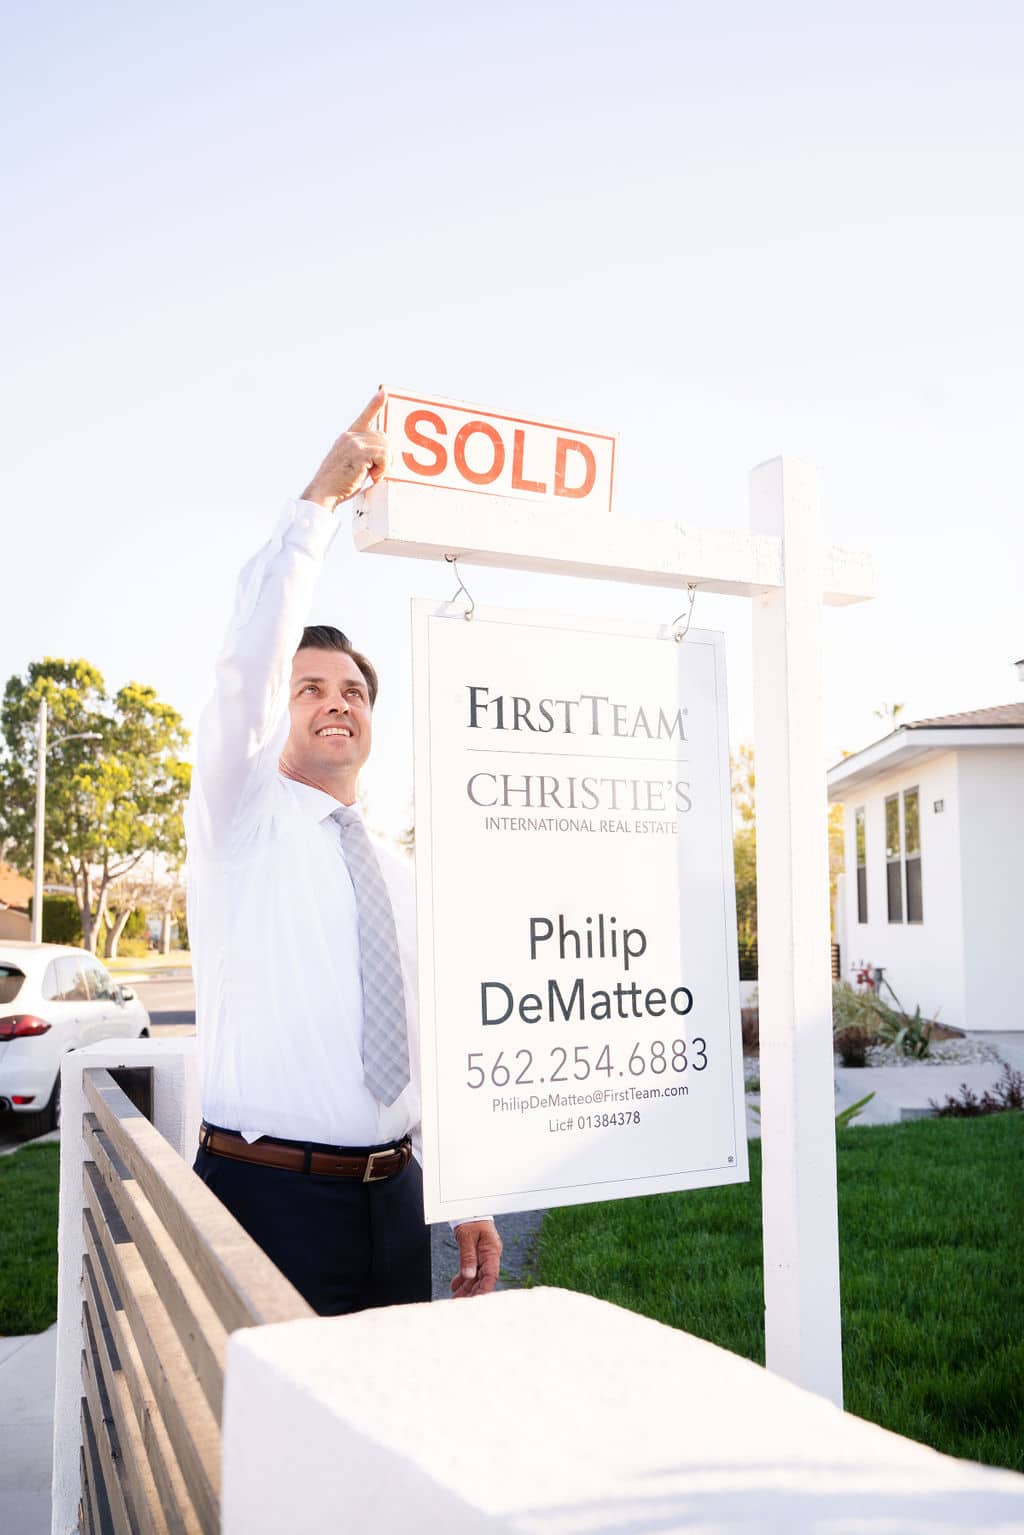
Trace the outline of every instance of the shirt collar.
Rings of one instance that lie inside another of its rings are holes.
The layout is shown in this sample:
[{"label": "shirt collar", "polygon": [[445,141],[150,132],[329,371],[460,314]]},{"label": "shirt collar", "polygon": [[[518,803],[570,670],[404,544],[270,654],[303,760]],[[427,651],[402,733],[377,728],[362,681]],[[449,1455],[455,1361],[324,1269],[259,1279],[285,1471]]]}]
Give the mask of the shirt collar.
[{"label": "shirt collar", "polygon": [[342,808],[353,811],[362,818],[362,811],[357,801],[353,806],[343,808],[339,801],[325,791],[289,778],[283,774],[279,774],[280,779],[290,793],[301,810],[317,823],[324,821],[335,812]]}]

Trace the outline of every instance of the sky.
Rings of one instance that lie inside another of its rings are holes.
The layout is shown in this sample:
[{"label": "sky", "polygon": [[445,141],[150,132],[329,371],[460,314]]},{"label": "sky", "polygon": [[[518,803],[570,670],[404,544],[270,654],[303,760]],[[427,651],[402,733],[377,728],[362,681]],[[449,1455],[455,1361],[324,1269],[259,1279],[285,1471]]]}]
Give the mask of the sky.
[{"label": "sky", "polygon": [[[821,466],[828,538],[873,554],[877,599],[824,614],[825,764],[885,733],[875,709],[901,701],[909,719],[1021,699],[1013,662],[1024,655],[1024,481],[1021,359],[1024,348],[1024,10],[1017,3],[673,4],[321,4],[52,5],[43,0],[8,16],[0,68],[7,222],[0,262],[4,298],[0,682],[44,655],[89,658],[113,689],[132,679],[151,684],[195,729],[240,568],[379,382],[620,434],[615,514],[743,531],[749,524],[749,470],[783,452]],[[388,828],[409,822],[412,774],[408,599],[451,595],[451,572],[436,563],[355,554],[345,529],[335,541],[310,618],[340,625],[376,660],[383,682],[367,784],[372,819]],[[463,567],[477,603],[669,622],[684,604],[667,591]],[[693,623],[726,633],[732,742],[752,740],[750,602],[698,593]]]}]

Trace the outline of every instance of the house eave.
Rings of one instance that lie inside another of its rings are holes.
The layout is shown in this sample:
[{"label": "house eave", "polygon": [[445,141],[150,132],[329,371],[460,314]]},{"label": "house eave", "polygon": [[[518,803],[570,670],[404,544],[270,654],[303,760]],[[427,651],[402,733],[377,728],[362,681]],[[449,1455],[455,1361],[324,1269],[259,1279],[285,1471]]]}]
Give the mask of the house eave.
[{"label": "house eave", "polygon": [[951,751],[984,746],[1024,748],[1024,728],[1018,726],[954,727],[902,727],[888,736],[833,766],[827,773],[828,799],[833,802],[847,800],[851,790],[860,790],[873,781],[888,776],[895,771],[921,759]]}]

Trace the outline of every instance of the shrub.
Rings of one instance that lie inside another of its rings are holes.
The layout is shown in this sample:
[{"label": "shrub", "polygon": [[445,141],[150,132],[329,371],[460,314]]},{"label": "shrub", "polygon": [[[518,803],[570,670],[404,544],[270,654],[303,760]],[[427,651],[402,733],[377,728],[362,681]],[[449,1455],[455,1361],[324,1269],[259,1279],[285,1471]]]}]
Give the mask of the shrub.
[{"label": "shrub", "polygon": [[744,1054],[756,1054],[759,1049],[759,1011],[756,1006],[752,1007],[741,1007],[741,1027],[742,1049]]},{"label": "shrub", "polygon": [[[42,938],[43,942],[82,947],[83,938],[78,904],[73,897],[65,895],[43,895]],[[30,897],[29,908],[31,913],[33,902]]]},{"label": "shrub", "polygon": [[1024,1110],[1024,1072],[1012,1068],[1005,1062],[1000,1078],[992,1090],[986,1090],[980,1099],[962,1082],[959,1096],[948,1095],[941,1107],[935,1100],[929,1100],[930,1107],[934,1110],[937,1117],[973,1117],[1015,1110]]},{"label": "shrub", "polygon": [[865,1049],[876,1043],[886,1044],[911,1057],[922,1059],[929,1053],[932,1023],[922,1018],[920,1006],[911,1017],[901,1007],[897,1010],[885,1004],[873,990],[858,991],[846,982],[835,982],[833,986],[833,1026],[837,1051],[840,1033],[859,1028],[866,1036]]},{"label": "shrub", "polygon": [[832,1009],[834,1034],[849,1028],[859,1028],[872,1037],[877,1033],[880,1017],[879,1009],[886,1011],[873,992],[857,990],[846,981],[832,982]]},{"label": "shrub", "polygon": [[147,939],[136,937],[122,937],[118,945],[118,957],[123,958],[139,958],[149,956],[149,945]]},{"label": "shrub", "polygon": [[122,935],[122,939],[145,939],[148,931],[148,924],[145,912],[140,908],[134,908],[125,925]]},{"label": "shrub", "polygon": [[885,1044],[890,1045],[904,1054],[921,1060],[929,1053],[932,1027],[930,1021],[922,1019],[919,1005],[912,1016],[900,1014],[880,1020],[877,1037]]},{"label": "shrub", "polygon": [[872,1041],[872,1035],[860,1025],[849,1025],[834,1032],[834,1049],[839,1054],[842,1066],[861,1068],[867,1066],[867,1051]]}]

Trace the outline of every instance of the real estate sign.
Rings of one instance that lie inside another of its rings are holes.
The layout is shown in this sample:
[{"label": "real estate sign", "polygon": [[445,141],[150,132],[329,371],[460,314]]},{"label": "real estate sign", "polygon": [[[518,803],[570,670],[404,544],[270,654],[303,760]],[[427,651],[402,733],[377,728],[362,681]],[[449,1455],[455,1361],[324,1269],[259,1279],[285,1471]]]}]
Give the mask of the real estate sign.
[{"label": "real estate sign", "polygon": [[413,604],[416,735],[416,802],[425,1194],[428,1220],[526,1209],[746,1180],[747,1164],[740,1031],[723,638],[694,629],[680,645],[670,629],[477,608],[471,623],[451,606]]}]

